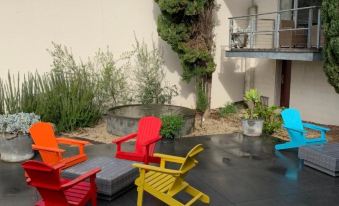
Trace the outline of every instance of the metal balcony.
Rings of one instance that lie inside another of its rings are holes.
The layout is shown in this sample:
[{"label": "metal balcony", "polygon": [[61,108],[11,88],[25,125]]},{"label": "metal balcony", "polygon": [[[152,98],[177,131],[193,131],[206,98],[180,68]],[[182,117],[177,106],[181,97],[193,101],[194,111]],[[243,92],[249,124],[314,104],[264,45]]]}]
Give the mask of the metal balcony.
[{"label": "metal balcony", "polygon": [[324,43],[324,38],[321,29],[321,12],[320,7],[314,6],[294,9],[243,16],[229,18],[229,50],[225,52],[227,57],[237,57],[262,58],[288,60],[317,61],[322,60],[321,49]]}]

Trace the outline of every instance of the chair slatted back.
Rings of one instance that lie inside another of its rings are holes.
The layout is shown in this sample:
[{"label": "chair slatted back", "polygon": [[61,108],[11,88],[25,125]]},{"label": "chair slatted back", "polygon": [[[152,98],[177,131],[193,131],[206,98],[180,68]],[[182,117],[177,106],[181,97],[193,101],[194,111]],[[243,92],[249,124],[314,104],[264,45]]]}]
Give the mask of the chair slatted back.
[{"label": "chair slatted back", "polygon": [[[55,136],[53,127],[50,123],[44,122],[38,122],[33,124],[29,130],[30,133],[32,138],[35,145],[40,146],[52,148],[59,148],[58,144],[56,140],[56,136]],[[40,155],[45,163],[46,162],[53,164],[59,162],[60,159],[57,153],[39,150]]]},{"label": "chair slatted back", "polygon": [[[297,109],[291,108],[290,108],[282,111],[281,113],[284,124],[285,127],[300,130],[304,130],[300,113]],[[304,142],[304,138],[302,133],[301,135],[300,132],[295,131],[287,129],[289,135],[292,140],[293,141],[300,142],[300,143]]]},{"label": "chair slatted back", "polygon": [[[160,134],[160,131],[162,123],[160,119],[156,117],[152,116],[149,116],[141,118],[138,124],[137,138],[136,143],[136,151],[139,153],[145,153],[145,148],[143,145],[144,143],[149,141],[155,139],[159,138]],[[155,143],[149,146],[149,154],[152,155],[154,151],[155,147]]]},{"label": "chair slatted back", "polygon": [[183,172],[184,174],[186,173],[194,167],[195,167],[197,163],[198,163],[196,159],[195,159],[198,154],[204,150],[202,144],[198,144],[188,152],[185,158],[185,160],[182,164],[179,170]]},{"label": "chair slatted back", "polygon": [[42,162],[34,161],[33,159],[22,164],[23,167],[30,180],[29,185],[36,187],[40,194],[46,205],[68,205],[64,192],[59,190],[61,186],[60,171],[61,165],[53,167]]}]

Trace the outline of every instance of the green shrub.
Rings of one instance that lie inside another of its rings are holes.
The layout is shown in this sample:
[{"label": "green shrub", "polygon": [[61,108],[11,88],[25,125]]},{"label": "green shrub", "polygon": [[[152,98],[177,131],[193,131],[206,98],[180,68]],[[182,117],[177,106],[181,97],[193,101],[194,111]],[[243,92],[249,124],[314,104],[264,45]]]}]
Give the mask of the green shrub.
[{"label": "green shrub", "polygon": [[280,113],[280,108],[274,105],[273,106],[269,106],[263,105],[261,101],[260,100],[260,93],[255,89],[250,89],[245,93],[244,100],[245,100],[248,107],[245,111],[244,116],[245,119],[260,119],[264,120],[263,131],[264,134],[270,135],[274,133],[279,129],[280,129],[282,125],[282,121]]},{"label": "green shrub", "polygon": [[237,111],[237,109],[235,105],[230,103],[226,103],[228,104],[225,104],[225,106],[218,109],[218,113],[220,117],[226,117],[232,114],[235,114]]},{"label": "green shrub", "polygon": [[53,63],[51,72],[41,75],[37,73],[34,75],[30,73],[24,76],[23,81],[20,81],[20,74],[17,74],[17,77],[8,73],[8,80],[2,84],[0,94],[3,94],[3,100],[5,107],[4,112],[11,114],[20,112],[35,113],[41,116],[42,121],[46,121],[54,123],[58,131],[68,131],[80,127],[92,126],[101,117],[102,111],[102,102],[99,88],[97,83],[98,81],[97,76],[92,70],[90,66],[82,63],[76,64],[72,54],[67,49],[53,43],[54,49],[50,51],[53,58]]},{"label": "green shrub", "polygon": [[196,111],[200,113],[204,113],[208,108],[209,103],[208,102],[208,98],[204,91],[201,87],[198,87],[197,97],[196,102]]},{"label": "green shrub", "polygon": [[46,74],[41,80],[41,92],[38,97],[39,100],[37,109],[37,113],[41,115],[42,120],[55,123],[58,131],[67,131],[77,129],[75,128],[90,126],[94,124],[101,118],[102,110],[102,101],[96,97],[98,92],[96,84],[96,80],[85,68],[80,68],[71,73],[53,71],[47,76]]},{"label": "green shrub", "polygon": [[171,85],[167,82],[165,82],[165,74],[163,66],[164,61],[158,49],[153,44],[153,48],[150,50],[144,42],[140,42],[136,39],[135,49],[134,50],[131,57],[134,61],[133,70],[135,82],[135,100],[142,104],[153,104],[151,103],[160,104],[170,104],[173,97],[178,95],[177,89],[176,85]]},{"label": "green shrub", "polygon": [[105,51],[99,50],[92,61],[93,66],[98,73],[98,85],[101,92],[102,97],[101,97],[104,102],[106,108],[112,107],[125,104],[130,102],[132,98],[130,87],[128,81],[127,76],[129,72],[126,68],[126,65],[119,66],[114,58],[112,53],[108,49]]},{"label": "green shrub", "polygon": [[260,100],[260,93],[255,89],[251,89],[247,91],[246,91],[244,96],[244,100],[245,100],[248,107],[245,111],[244,116],[245,119],[257,119],[259,118],[258,109],[262,106]]},{"label": "green shrub", "polygon": [[161,117],[162,123],[161,134],[162,138],[169,139],[173,139],[176,137],[178,137],[183,126],[184,120],[182,116],[176,115],[164,115],[162,116]]},{"label": "green shrub", "polygon": [[[136,40],[137,45],[134,51],[125,53],[128,55],[115,61],[112,54],[107,48],[106,52],[99,50],[96,54],[94,58],[90,58],[85,62],[81,61],[77,62],[71,52],[67,47],[54,43],[52,49],[48,50],[53,60],[50,72],[43,74],[34,73],[36,74],[29,73],[25,75],[20,80],[20,74],[14,75],[8,74],[7,82],[0,80],[0,114],[8,113],[11,114],[20,112],[35,113],[41,116],[42,121],[46,121],[54,123],[58,131],[69,131],[77,128],[90,126],[96,123],[101,117],[107,108],[128,103],[132,101],[145,104],[154,103],[164,104],[165,103],[171,103],[172,97],[178,95],[176,85],[170,85],[164,81],[165,75],[163,68],[163,60],[159,52],[154,46],[152,50],[148,50],[147,46],[143,41],[141,44]],[[132,72],[135,76],[136,85],[131,85],[129,79]],[[130,63],[134,60],[134,64]],[[132,90],[132,87],[137,89]]]},{"label": "green shrub", "polygon": [[263,131],[264,134],[271,135],[281,128],[282,124],[282,121],[280,112],[280,108],[274,105],[273,106],[269,106],[261,105],[258,109],[258,118],[264,120]]}]

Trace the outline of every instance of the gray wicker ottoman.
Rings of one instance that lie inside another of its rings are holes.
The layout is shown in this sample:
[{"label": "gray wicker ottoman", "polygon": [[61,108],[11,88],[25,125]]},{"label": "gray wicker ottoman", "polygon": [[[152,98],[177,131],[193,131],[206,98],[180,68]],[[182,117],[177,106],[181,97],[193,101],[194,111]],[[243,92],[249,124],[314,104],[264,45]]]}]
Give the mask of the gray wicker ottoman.
[{"label": "gray wicker ottoman", "polygon": [[125,192],[134,186],[134,181],[138,175],[138,170],[132,167],[133,162],[117,159],[113,157],[97,157],[69,168],[63,171],[62,176],[66,178],[70,178],[72,179],[92,169],[97,167],[101,168],[101,172],[97,173],[96,179],[98,198],[107,200],[111,200]]},{"label": "gray wicker ottoman", "polygon": [[304,164],[311,167],[319,170],[328,174],[332,176],[338,176],[339,174],[339,143],[326,143],[328,144],[316,145],[311,145],[303,147],[300,147],[298,153],[299,158],[304,160]]}]

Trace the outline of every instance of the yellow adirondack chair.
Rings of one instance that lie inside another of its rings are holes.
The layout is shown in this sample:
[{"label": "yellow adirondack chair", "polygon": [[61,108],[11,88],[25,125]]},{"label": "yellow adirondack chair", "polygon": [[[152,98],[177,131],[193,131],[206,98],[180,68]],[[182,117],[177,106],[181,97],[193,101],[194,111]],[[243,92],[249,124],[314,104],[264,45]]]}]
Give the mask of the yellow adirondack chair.
[{"label": "yellow adirondack chair", "polygon": [[[145,191],[149,193],[167,204],[171,206],[187,206],[191,205],[198,200],[204,203],[209,204],[210,200],[208,196],[191,186],[186,182],[185,183],[184,178],[189,171],[196,166],[198,162],[195,158],[199,153],[203,151],[203,148],[201,144],[199,144],[189,151],[185,158],[181,157],[155,153],[154,156],[161,158],[160,167],[136,163],[132,166],[139,168],[140,176],[136,179],[135,183],[137,186],[138,195],[137,206],[142,206],[143,200],[143,192]],[[185,191],[187,193],[192,196],[192,199],[185,204],[181,203],[173,197],[181,191]],[[180,168],[178,170],[168,169],[166,167],[166,162],[170,162],[180,164]]]}]

